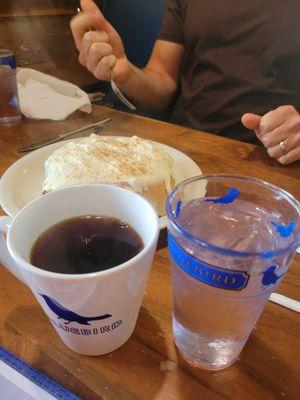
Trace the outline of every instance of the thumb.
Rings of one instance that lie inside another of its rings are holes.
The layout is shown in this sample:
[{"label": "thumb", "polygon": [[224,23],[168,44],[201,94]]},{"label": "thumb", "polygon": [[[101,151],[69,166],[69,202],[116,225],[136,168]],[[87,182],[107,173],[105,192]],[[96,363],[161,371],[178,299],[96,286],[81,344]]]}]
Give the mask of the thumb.
[{"label": "thumb", "polygon": [[100,18],[102,18],[104,22],[104,29],[107,34],[108,34],[109,42],[113,48],[114,54],[117,58],[119,58],[123,57],[125,53],[123,44],[122,40],[120,36],[113,26],[108,22],[100,11],[99,10]]},{"label": "thumb", "polygon": [[118,58],[124,57],[124,47],[121,39],[118,33],[111,24],[107,21],[97,5],[95,3],[93,0],[80,0],[82,11],[88,13],[93,14],[94,19],[97,18],[97,22],[93,25],[96,30],[104,30],[108,35],[110,43],[114,51],[114,55]]},{"label": "thumb", "polygon": [[259,127],[260,122],[262,117],[258,115],[250,113],[247,113],[243,115],[241,119],[242,124],[248,129],[253,130],[257,130]]},{"label": "thumb", "polygon": [[100,11],[98,7],[93,0],[81,0],[80,2],[81,8],[83,12],[95,12]]}]

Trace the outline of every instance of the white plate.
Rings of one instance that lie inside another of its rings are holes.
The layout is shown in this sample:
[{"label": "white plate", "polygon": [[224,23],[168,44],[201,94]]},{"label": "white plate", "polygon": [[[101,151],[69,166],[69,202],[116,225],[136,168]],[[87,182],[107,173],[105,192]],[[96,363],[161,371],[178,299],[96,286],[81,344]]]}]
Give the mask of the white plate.
[{"label": "white plate", "polygon": [[[42,190],[42,183],[44,179],[44,163],[51,153],[63,145],[67,142],[72,140],[68,140],[52,144],[36,150],[20,159],[10,166],[3,175],[0,181],[0,205],[7,214],[13,217],[25,206],[33,200],[41,196]],[[176,149],[163,144],[157,143],[173,158],[173,175],[176,184],[186,179],[202,174],[201,170],[193,160],[183,153]],[[161,229],[167,227],[167,220],[165,215],[160,218],[160,225]],[[73,141],[81,140],[80,138],[74,139]]]}]

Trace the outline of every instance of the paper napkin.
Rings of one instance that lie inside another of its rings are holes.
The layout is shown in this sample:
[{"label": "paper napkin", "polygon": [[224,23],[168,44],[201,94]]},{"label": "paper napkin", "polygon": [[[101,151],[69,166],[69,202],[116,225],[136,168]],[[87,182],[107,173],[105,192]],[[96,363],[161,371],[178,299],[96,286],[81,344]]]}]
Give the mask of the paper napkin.
[{"label": "paper napkin", "polygon": [[22,114],[28,118],[39,119],[63,120],[68,116],[78,109],[89,114],[92,109],[90,100],[87,94],[77,86],[71,83],[29,68],[18,68],[17,73],[17,79],[20,107]]}]

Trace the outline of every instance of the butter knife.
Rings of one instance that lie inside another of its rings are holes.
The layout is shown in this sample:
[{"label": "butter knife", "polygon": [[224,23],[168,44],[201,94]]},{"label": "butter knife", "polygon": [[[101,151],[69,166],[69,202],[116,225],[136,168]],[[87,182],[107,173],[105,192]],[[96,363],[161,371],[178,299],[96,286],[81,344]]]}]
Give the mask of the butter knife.
[{"label": "butter knife", "polygon": [[60,140],[75,134],[83,131],[89,129],[96,127],[100,127],[111,121],[111,118],[105,118],[105,119],[89,124],[77,129],[64,133],[58,135],[51,138],[48,138],[44,140],[19,149],[18,150],[19,154],[20,153],[31,151],[56,142]]}]

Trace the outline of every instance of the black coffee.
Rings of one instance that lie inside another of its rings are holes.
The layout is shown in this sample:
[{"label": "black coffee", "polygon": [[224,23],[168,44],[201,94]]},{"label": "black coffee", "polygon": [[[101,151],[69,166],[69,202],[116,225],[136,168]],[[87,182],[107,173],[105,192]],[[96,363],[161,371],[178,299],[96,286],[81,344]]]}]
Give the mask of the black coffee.
[{"label": "black coffee", "polygon": [[49,271],[67,274],[82,274],[105,270],[115,267],[129,260],[139,253],[143,249],[143,244],[142,240],[135,230],[129,225],[117,219],[109,217],[93,216],[81,216],[62,221],[49,228],[38,237],[31,250],[30,263],[42,269]]}]

